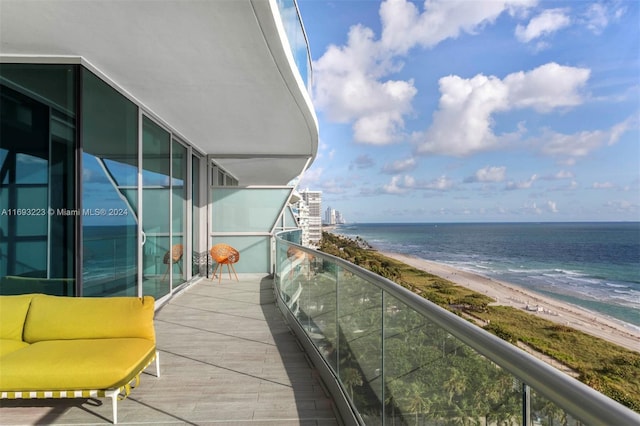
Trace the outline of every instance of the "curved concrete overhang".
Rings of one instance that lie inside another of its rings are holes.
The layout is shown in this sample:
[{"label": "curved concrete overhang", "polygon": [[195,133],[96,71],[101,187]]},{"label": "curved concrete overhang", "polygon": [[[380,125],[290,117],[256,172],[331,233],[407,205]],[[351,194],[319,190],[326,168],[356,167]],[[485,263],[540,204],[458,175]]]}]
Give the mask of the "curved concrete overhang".
[{"label": "curved concrete overhang", "polygon": [[203,153],[211,155],[215,162],[235,177],[241,185],[282,185],[299,175],[315,158],[318,145],[318,128],[317,119],[304,83],[294,63],[275,0],[190,0],[128,1],[96,0],[88,1],[58,0],[40,1],[0,0],[0,52],[3,61],[54,62],[59,58],[80,58],[108,79],[112,84],[142,105],[146,110],[169,125],[182,137]]}]

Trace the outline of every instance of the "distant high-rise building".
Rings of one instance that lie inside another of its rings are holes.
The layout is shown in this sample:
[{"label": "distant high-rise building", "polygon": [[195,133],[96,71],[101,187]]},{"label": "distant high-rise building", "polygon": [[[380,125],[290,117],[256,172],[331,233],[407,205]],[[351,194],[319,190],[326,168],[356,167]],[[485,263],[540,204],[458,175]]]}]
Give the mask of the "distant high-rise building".
[{"label": "distant high-rise building", "polygon": [[332,207],[328,207],[325,211],[324,222],[324,224],[331,225],[335,225],[336,223],[336,210],[331,208]]},{"label": "distant high-rise building", "polygon": [[320,242],[322,235],[322,216],[321,211],[322,191],[312,191],[308,189],[300,192],[303,200],[307,205],[309,210],[309,242],[312,244],[316,244]]},{"label": "distant high-rise building", "polygon": [[339,211],[329,207],[325,210],[324,219],[324,224],[329,225],[345,224],[345,219]]},{"label": "distant high-rise building", "polygon": [[308,206],[301,196],[298,192],[294,192],[291,203],[292,211],[294,216],[301,231],[301,244],[304,246],[310,246],[309,233],[309,210]]}]

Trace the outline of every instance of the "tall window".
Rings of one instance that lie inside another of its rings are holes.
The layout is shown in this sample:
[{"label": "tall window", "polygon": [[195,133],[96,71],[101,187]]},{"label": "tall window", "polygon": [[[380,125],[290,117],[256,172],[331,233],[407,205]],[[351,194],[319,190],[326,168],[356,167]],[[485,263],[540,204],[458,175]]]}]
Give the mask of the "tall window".
[{"label": "tall window", "polygon": [[83,296],[112,295],[137,295],[137,228],[139,221],[137,209],[138,139],[138,110],[135,105],[87,70],[82,71],[82,129],[83,151],[82,163],[83,243]]},{"label": "tall window", "polygon": [[[89,70],[79,65],[29,64],[2,64],[0,72],[0,294],[46,293],[57,295],[98,296],[143,294],[161,298],[199,271],[188,245],[190,239],[199,251],[205,243],[200,236],[199,158],[192,157],[187,144],[172,138],[171,132],[140,112],[137,105]],[[188,210],[189,198],[193,198],[193,208]],[[193,214],[192,229],[186,228]]]},{"label": "tall window", "polygon": [[143,122],[142,182],[143,216],[143,267],[142,276],[143,294],[159,298],[170,293],[170,279],[173,262],[173,254],[171,248],[170,234],[171,227],[170,218],[171,158],[170,154],[171,142],[170,133],[165,130],[145,116]]},{"label": "tall window", "polygon": [[76,209],[74,187],[76,171],[75,160],[76,138],[76,87],[77,65],[0,64],[0,232],[0,292],[7,294],[38,292],[60,295],[73,295],[75,291],[75,224],[80,213]]},{"label": "tall window", "polygon": [[186,221],[187,191],[187,148],[175,140],[172,140],[172,178],[171,182],[172,200],[172,260],[171,264],[172,274],[172,285],[174,287],[186,281],[186,270],[183,266],[183,261],[186,238],[185,237]]},{"label": "tall window", "polygon": [[201,272],[205,275],[206,261],[206,251],[202,252],[200,250],[201,245],[200,234],[200,165],[200,159],[196,156],[192,156],[192,191],[191,195],[192,201],[192,246],[193,250],[192,261],[192,276],[198,276]]}]

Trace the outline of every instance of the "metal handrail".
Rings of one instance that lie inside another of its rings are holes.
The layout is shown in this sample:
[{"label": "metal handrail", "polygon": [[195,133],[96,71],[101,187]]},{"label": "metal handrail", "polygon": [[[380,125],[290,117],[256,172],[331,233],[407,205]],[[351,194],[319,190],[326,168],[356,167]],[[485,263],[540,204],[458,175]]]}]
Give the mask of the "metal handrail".
[{"label": "metal handrail", "polygon": [[579,381],[559,371],[509,343],[463,319],[430,301],[383,277],[335,256],[307,248],[282,239],[281,234],[276,235],[278,242],[294,246],[298,249],[334,263],[362,278],[401,301],[502,368],[582,422],[589,425],[640,425],[640,414],[626,407]]}]

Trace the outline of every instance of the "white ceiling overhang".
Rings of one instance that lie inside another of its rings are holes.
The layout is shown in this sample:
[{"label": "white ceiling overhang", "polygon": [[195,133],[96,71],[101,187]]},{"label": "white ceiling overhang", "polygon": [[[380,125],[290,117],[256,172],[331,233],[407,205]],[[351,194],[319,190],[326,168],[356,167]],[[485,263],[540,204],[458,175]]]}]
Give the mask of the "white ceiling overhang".
[{"label": "white ceiling overhang", "polygon": [[62,0],[36,1],[0,0],[0,51],[5,62],[7,57],[29,60],[49,58],[79,57],[202,152],[209,155],[244,185],[282,185],[296,177],[317,153],[318,129],[316,116],[301,78],[293,62],[275,0],[194,0],[124,1],[102,0],[84,1]]}]

